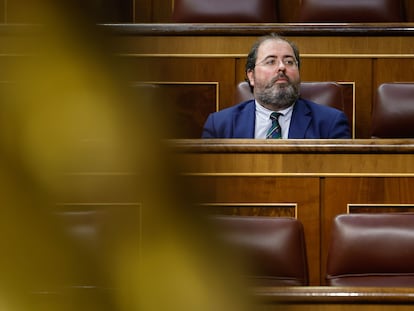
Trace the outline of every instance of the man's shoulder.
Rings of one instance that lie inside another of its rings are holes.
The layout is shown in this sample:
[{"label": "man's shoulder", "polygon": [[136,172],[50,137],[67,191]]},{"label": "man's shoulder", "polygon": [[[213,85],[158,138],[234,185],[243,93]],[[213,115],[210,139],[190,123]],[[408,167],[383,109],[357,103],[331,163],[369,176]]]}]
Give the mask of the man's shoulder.
[{"label": "man's shoulder", "polygon": [[202,136],[204,138],[253,138],[254,134],[255,100],[251,100],[249,101],[243,102],[210,114],[205,123]]},{"label": "man's shoulder", "polygon": [[236,113],[241,112],[247,109],[253,109],[255,104],[254,100],[247,100],[249,101],[242,102],[229,107],[223,109],[217,112],[215,112],[215,114],[222,115],[232,114]]}]

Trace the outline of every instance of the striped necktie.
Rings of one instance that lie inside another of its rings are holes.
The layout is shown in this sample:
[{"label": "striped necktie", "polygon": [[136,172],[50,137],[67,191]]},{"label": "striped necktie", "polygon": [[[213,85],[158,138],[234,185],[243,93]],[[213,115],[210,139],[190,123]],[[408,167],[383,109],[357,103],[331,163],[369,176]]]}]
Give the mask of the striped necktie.
[{"label": "striped necktie", "polygon": [[272,119],[272,124],[267,133],[266,138],[267,139],[279,139],[282,137],[281,132],[281,128],[278,121],[279,116],[282,115],[281,113],[277,112],[272,112],[270,116],[271,121]]}]

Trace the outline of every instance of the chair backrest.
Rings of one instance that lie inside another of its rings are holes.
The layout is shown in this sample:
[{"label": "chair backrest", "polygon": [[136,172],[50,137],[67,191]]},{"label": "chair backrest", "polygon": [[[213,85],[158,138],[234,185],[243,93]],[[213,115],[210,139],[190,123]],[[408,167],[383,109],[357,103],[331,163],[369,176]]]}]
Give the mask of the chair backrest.
[{"label": "chair backrest", "polygon": [[305,240],[302,223],[295,218],[281,217],[241,216],[221,216],[217,215],[211,217],[217,230],[218,236],[225,244],[237,251],[248,264],[248,281],[257,286],[295,286],[308,285],[308,267]]},{"label": "chair backrest", "polygon": [[414,119],[414,83],[384,83],[379,86],[376,93],[376,97],[373,105],[371,123],[371,136],[375,138],[414,138],[414,129],[413,125]]},{"label": "chair backrest", "polygon": [[334,219],[327,261],[327,285],[336,286],[373,286],[414,287],[414,214],[408,213],[395,214],[387,213],[379,214],[349,214],[339,215]]},{"label": "chair backrest", "polygon": [[172,22],[183,23],[273,23],[277,22],[277,16],[276,1],[272,0],[207,0],[175,0],[172,17]]},{"label": "chair backrest", "polygon": [[347,0],[343,1],[321,0],[301,0],[301,3],[299,15],[299,22],[342,22],[346,23],[359,22],[405,22],[404,5],[403,0]]},{"label": "chair backrest", "polygon": [[[335,82],[301,82],[300,89],[300,96],[304,98],[320,104],[328,106],[344,111],[344,103],[342,86]],[[235,103],[237,103],[248,100],[253,99],[253,95],[250,89],[248,82],[243,81],[238,84],[236,88],[235,99]]]}]

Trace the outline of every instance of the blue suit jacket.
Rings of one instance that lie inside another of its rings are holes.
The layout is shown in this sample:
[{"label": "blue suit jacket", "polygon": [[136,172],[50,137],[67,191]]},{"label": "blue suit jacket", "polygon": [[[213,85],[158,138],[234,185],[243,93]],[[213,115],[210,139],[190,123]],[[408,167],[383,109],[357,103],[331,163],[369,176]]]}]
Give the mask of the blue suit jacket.
[{"label": "blue suit jacket", "polygon": [[[345,114],[341,111],[337,109],[325,106],[301,98],[296,101],[292,114],[288,138],[295,139],[322,139],[345,138],[351,138],[350,130],[348,120]],[[255,104],[254,100],[250,100],[211,114],[210,114],[205,122],[202,134],[202,138],[254,138],[255,126]]]}]

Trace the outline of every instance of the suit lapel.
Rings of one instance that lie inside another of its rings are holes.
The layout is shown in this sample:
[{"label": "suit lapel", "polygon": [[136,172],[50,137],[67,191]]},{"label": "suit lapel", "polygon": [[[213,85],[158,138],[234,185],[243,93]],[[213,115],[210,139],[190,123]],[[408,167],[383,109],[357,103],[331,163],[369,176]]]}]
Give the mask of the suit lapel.
[{"label": "suit lapel", "polygon": [[301,139],[305,138],[306,131],[308,128],[311,121],[311,111],[303,100],[299,99],[295,104],[293,111],[289,131],[289,138],[294,139]]},{"label": "suit lapel", "polygon": [[255,120],[255,103],[253,99],[247,103],[238,113],[235,113],[233,120],[233,138],[254,138]]}]

